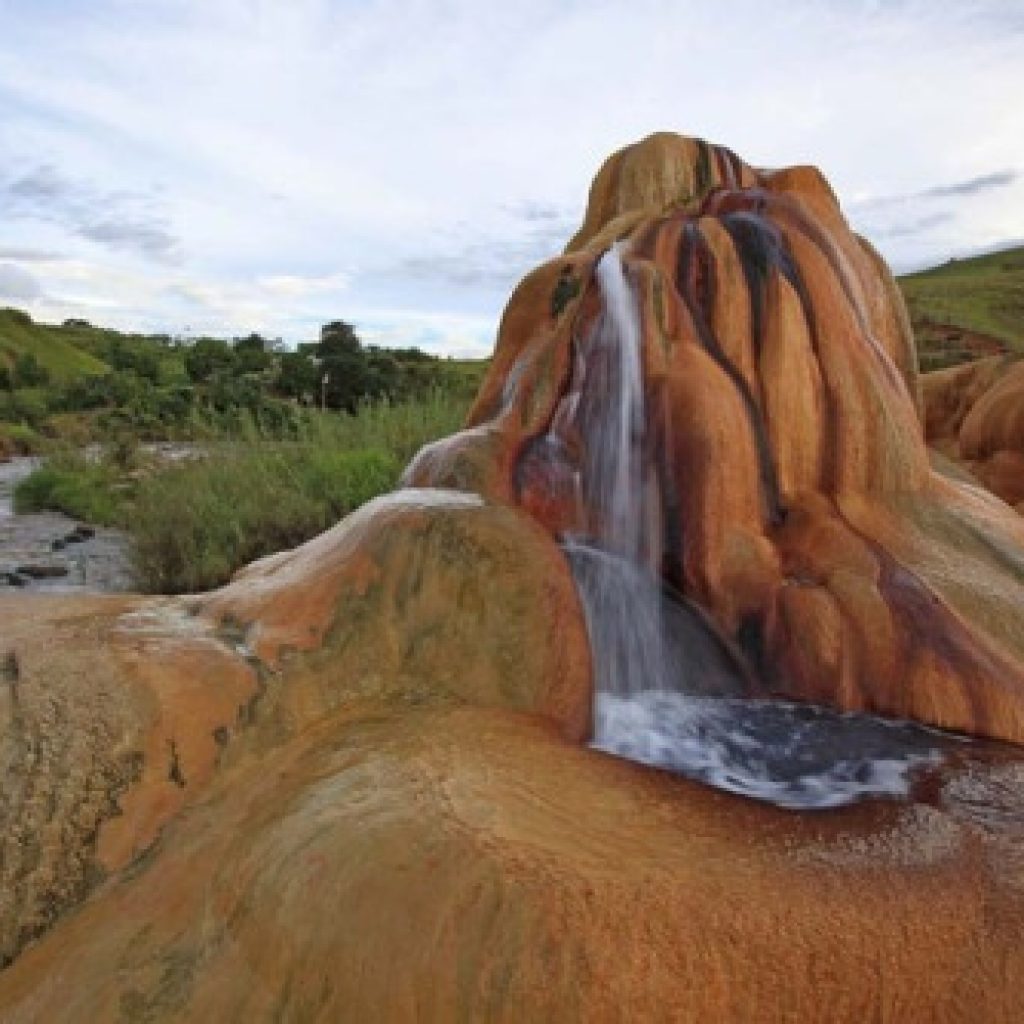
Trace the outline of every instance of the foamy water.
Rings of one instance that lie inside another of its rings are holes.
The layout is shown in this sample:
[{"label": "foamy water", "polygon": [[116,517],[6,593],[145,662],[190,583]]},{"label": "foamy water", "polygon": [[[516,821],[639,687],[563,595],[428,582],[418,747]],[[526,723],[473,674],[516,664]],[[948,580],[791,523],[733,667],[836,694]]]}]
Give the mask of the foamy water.
[{"label": "foamy water", "polygon": [[940,737],[912,725],[786,702],[704,697],[650,690],[628,699],[601,693],[596,700],[594,748],[697,779],[722,789],[793,809],[820,809],[838,806],[868,797],[898,797],[908,793],[915,771],[941,762]]}]

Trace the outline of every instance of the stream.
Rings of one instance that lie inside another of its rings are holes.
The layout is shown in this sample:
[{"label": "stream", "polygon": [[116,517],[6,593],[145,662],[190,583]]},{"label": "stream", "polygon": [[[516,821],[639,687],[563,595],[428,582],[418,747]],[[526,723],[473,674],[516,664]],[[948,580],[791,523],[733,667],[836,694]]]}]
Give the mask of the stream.
[{"label": "stream", "polygon": [[82,523],[60,513],[51,512],[27,515],[14,514],[13,493],[18,482],[30,474],[41,460],[21,456],[0,464],[0,592],[76,591],[126,592],[132,590],[132,578],[127,537],[121,531]]}]

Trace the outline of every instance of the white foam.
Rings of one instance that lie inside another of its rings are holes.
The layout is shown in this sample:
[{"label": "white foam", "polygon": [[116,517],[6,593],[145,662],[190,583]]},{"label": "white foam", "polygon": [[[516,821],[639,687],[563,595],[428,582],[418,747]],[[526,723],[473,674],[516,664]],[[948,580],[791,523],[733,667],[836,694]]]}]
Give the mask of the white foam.
[{"label": "white foam", "polygon": [[940,761],[937,737],[910,725],[783,702],[700,697],[651,689],[630,697],[600,694],[596,702],[593,747],[616,755],[695,778],[728,791],[794,809],[819,809],[839,806],[868,797],[898,797],[908,794],[915,770]]}]

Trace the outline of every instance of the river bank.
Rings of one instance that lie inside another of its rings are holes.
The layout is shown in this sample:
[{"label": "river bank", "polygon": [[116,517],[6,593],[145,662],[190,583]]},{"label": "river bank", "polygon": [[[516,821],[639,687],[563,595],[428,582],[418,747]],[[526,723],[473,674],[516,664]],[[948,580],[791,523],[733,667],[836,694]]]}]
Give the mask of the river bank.
[{"label": "river bank", "polygon": [[120,530],[83,524],[61,513],[52,512],[18,515],[14,513],[13,492],[18,482],[26,477],[39,463],[39,459],[24,457],[0,463],[0,590],[126,592],[133,589],[128,539]]}]

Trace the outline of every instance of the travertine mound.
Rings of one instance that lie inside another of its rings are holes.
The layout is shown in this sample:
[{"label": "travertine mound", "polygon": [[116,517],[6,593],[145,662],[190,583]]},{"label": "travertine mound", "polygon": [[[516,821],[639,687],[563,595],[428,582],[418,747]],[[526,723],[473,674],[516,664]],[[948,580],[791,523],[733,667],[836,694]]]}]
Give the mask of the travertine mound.
[{"label": "travertine mound", "polygon": [[976,361],[960,366],[927,374],[922,378],[928,442],[965,467],[982,485],[1024,515],[1024,360],[1017,356],[1001,356]]},{"label": "travertine mound", "polygon": [[0,811],[0,964],[7,961],[101,879],[124,868],[151,850],[168,822],[199,794],[261,710],[256,748],[280,744],[324,715],[365,702],[386,709],[467,702],[538,714],[576,743],[589,730],[591,694],[588,644],[571,577],[561,554],[540,528],[514,509],[487,507],[469,496],[407,491],[372,503],[310,544],[252,565],[225,589],[198,598],[149,599],[18,596],[0,600],[0,771],[4,780]]},{"label": "travertine mound", "polygon": [[184,599],[0,596],[0,954],[0,1019],[6,1021],[699,1021],[703,1024],[1020,1021],[1024,1016],[1024,776],[1005,752],[924,779],[912,799],[807,816],[763,806],[587,749],[592,676],[583,618],[568,566],[552,536],[586,516],[565,482],[574,468],[538,457],[572,359],[601,310],[591,274],[601,248],[621,230],[633,240],[628,264],[642,302],[653,446],[665,463],[666,574],[748,650],[752,667],[777,688],[853,706],[876,707],[997,735],[1019,735],[1021,521],[993,497],[932,475],[916,418],[913,352],[886,271],[846,230],[822,178],[808,169],[766,175],[705,144],[663,135],[614,157],[599,177],[578,249],[527,277],[508,306],[494,366],[465,433],[422,454],[409,474],[484,494],[410,490],[376,501],[309,544],[255,564],[223,590]]},{"label": "travertine mound", "polygon": [[[1024,523],[976,489],[933,473],[920,423],[916,359],[902,299],[880,256],[850,230],[826,181],[814,167],[758,172],[721,147],[672,135],[655,135],[610,157],[595,179],[584,225],[563,255],[529,274],[513,294],[504,315],[494,359],[464,432],[423,452],[408,471],[413,484],[464,488],[524,508],[555,534],[590,531],[593,513],[575,487],[591,435],[587,428],[601,376],[591,372],[588,396],[568,418],[563,401],[604,310],[594,267],[607,246],[618,241],[640,312],[648,421],[645,445],[660,482],[665,578],[710,612],[723,635],[740,642],[769,691],[1012,740],[1024,740]],[[984,430],[965,424],[973,451],[986,452],[1020,425],[1001,405]]]},{"label": "travertine mound", "polygon": [[[878,803],[810,817],[760,805],[590,750],[578,743],[578,707],[589,703],[581,621],[555,547],[538,528],[513,510],[458,504],[417,510],[410,495],[383,503],[291,554],[254,568],[227,589],[195,602],[39,597],[0,600],[18,663],[18,727],[33,737],[5,766],[30,782],[17,807],[35,823],[7,843],[22,860],[5,878],[3,918],[36,907],[64,918],[0,974],[0,1016],[5,1022],[156,1021],[689,1021],[710,1024],[1019,1021],[1024,1008],[1024,780],[1016,763],[975,764],[934,780],[910,804]],[[74,893],[51,887],[86,864]]]}]

